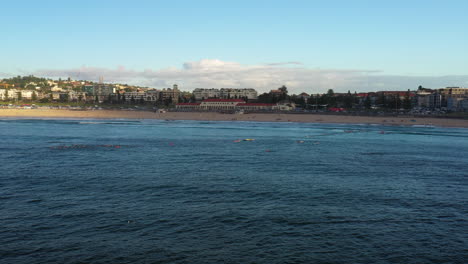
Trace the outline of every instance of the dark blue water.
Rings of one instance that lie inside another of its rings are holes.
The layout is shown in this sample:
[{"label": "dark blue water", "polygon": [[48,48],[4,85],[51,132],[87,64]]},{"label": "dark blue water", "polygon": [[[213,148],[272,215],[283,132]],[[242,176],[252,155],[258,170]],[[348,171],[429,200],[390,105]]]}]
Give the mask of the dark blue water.
[{"label": "dark blue water", "polygon": [[[424,127],[390,127],[355,125],[328,125],[284,123],[100,120],[0,120],[0,263],[466,263],[468,256],[468,130]],[[255,141],[232,142],[252,137]]]}]

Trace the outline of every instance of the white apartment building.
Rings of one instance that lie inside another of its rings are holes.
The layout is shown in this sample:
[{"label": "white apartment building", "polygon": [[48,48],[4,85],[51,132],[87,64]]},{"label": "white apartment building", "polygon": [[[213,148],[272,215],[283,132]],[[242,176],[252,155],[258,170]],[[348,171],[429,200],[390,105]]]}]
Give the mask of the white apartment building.
[{"label": "white apartment building", "polygon": [[258,95],[257,91],[251,88],[223,88],[219,89],[213,88],[208,89],[206,88],[197,88],[192,92],[196,100],[201,100],[213,98],[228,99],[237,99],[247,97],[248,100],[256,100]]},{"label": "white apartment building", "polygon": [[126,102],[130,102],[133,98],[133,101],[137,102],[143,100],[145,100],[146,96],[146,93],[144,92],[126,92],[122,95]]},{"label": "white apartment building", "polygon": [[155,89],[151,89],[146,91],[144,96],[145,98],[144,100],[148,102],[155,102],[159,100],[160,95],[160,91]]},{"label": "white apartment building", "polygon": [[245,88],[241,89],[233,88],[221,88],[220,91],[220,98],[227,99],[232,99],[248,97],[246,99],[253,100],[257,99],[257,91],[251,88]]},{"label": "white apartment building", "polygon": [[215,89],[213,88],[209,89],[203,88],[197,88],[193,90],[193,96],[194,96],[196,100],[202,100],[210,98],[218,98],[220,97],[220,93],[219,89]]}]

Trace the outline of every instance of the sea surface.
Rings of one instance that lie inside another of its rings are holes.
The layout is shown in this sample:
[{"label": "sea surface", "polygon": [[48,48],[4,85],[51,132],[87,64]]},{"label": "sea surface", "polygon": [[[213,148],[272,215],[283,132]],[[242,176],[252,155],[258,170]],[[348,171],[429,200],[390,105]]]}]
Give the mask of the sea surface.
[{"label": "sea surface", "polygon": [[0,128],[0,263],[24,264],[39,263],[342,263],[468,263],[468,129],[366,125],[138,120],[75,120],[1,119]]}]

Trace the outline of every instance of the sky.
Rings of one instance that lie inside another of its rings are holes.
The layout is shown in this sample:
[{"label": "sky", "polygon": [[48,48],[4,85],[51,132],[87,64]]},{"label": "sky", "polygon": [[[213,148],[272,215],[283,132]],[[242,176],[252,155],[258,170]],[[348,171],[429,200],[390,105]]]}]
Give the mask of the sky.
[{"label": "sky", "polygon": [[319,93],[332,89],[338,92],[416,89],[418,85],[435,88],[450,86],[468,87],[468,0],[395,0],[389,1],[349,0],[267,1],[259,0],[213,1],[205,0],[139,1],[104,0],[98,1],[79,0],[71,1],[10,1],[4,0],[1,5],[0,24],[0,77],[32,74],[45,77],[96,80],[102,75],[106,82],[116,82],[160,88],[169,87],[176,82],[182,90],[191,90],[198,87],[219,88],[223,87],[254,88],[262,92],[285,85],[293,92]]}]

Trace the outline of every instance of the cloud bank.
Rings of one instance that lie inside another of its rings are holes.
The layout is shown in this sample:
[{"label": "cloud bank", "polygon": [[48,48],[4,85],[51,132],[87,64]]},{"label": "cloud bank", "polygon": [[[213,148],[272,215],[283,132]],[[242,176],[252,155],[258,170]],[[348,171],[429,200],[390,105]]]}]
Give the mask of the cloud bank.
[{"label": "cloud bank", "polygon": [[320,93],[325,92],[329,89],[333,89],[337,92],[356,91],[400,90],[416,89],[419,84],[425,87],[468,86],[468,75],[458,76],[406,76],[386,75],[376,70],[338,69],[312,69],[304,67],[300,62],[283,62],[253,65],[245,65],[235,62],[228,62],[216,59],[204,59],[184,63],[181,68],[173,67],[161,69],[148,69],[141,71],[131,70],[121,66],[114,69],[82,66],[84,67],[63,70],[51,69],[42,69],[31,73],[39,76],[68,78],[87,80],[98,80],[99,76],[103,76],[106,82],[123,83],[153,87],[158,88],[169,87],[176,82],[182,90],[191,90],[195,88],[218,88],[225,87],[254,88],[261,92],[265,92],[286,85],[291,93],[299,93],[304,91],[310,93]]}]

